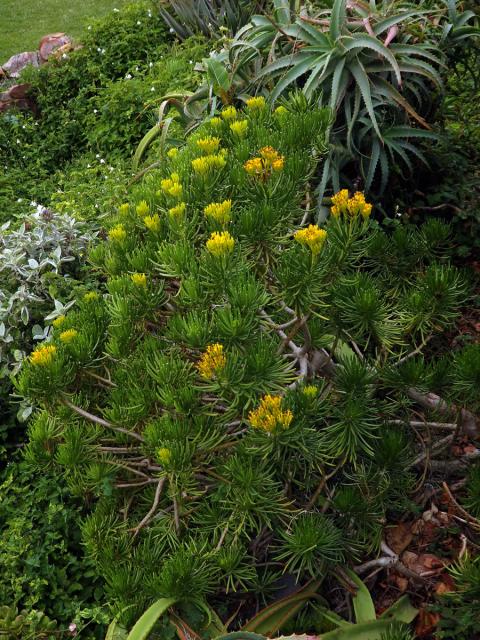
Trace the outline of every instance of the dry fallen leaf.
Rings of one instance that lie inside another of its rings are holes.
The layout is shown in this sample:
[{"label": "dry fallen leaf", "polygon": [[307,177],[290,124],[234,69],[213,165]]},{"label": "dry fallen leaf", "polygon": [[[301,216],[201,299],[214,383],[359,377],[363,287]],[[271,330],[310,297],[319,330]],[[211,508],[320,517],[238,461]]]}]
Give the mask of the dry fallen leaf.
[{"label": "dry fallen leaf", "polygon": [[419,555],[409,551],[405,551],[402,556],[401,559],[405,566],[412,571],[422,577],[437,575],[444,567],[444,562],[439,558],[433,554],[423,553]]},{"label": "dry fallen leaf", "polygon": [[398,574],[394,573],[391,577],[391,581],[399,590],[402,593],[406,591],[408,587],[409,583],[408,579]]},{"label": "dry fallen leaf", "polygon": [[435,591],[436,595],[441,595],[445,593],[451,592],[455,590],[455,584],[451,576],[447,574],[441,575],[441,581],[436,584]]},{"label": "dry fallen leaf", "polygon": [[399,555],[408,547],[413,538],[412,528],[411,523],[400,523],[394,527],[388,529],[386,533],[386,538],[388,546],[396,553]]},{"label": "dry fallen leaf", "polygon": [[421,607],[417,620],[416,629],[415,629],[417,637],[425,637],[430,635],[434,630],[440,619],[440,615],[431,612]]}]

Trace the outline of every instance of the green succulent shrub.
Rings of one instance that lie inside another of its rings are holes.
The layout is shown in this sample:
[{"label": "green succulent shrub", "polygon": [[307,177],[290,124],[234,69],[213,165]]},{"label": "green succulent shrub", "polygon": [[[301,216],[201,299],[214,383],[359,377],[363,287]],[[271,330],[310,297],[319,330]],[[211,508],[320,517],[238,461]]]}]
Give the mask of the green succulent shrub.
[{"label": "green succulent shrub", "polygon": [[316,204],[309,185],[325,158],[330,114],[296,95],[273,113],[262,98],[249,99],[243,112],[230,106],[204,123],[181,148],[172,147],[155,170],[146,173],[132,188],[129,198],[106,222],[107,239],[92,249],[88,258],[105,285],[105,293],[82,295],[53,334],[33,352],[16,379],[17,392],[38,406],[30,425],[26,459],[36,469],[59,465],[73,495],[85,497],[94,508],[82,525],[83,542],[107,586],[108,598],[128,625],[158,596],[196,603],[234,593],[262,602],[281,586],[283,573],[292,581],[324,580],[331,571],[379,548],[386,512],[407,507],[415,482],[415,454],[410,423],[420,405],[426,418],[458,412],[459,428],[472,428],[470,406],[476,411],[476,374],[468,362],[480,360],[477,347],[466,360],[461,351],[421,355],[430,339],[452,328],[469,294],[463,274],[448,261],[449,226],[433,219],[418,229],[401,224],[388,234],[371,218],[372,206],[361,193],[339,192],[332,200],[331,216],[322,228],[312,223]]},{"label": "green succulent shrub", "polygon": [[480,465],[477,464],[469,469],[466,485],[466,496],[464,500],[465,507],[472,516],[476,518],[480,517]]},{"label": "green succulent shrub", "polygon": [[455,590],[444,594],[438,598],[438,603],[433,609],[441,615],[436,634],[441,639],[469,640],[475,637],[480,627],[480,557],[473,558],[466,556],[449,570],[455,582]]},{"label": "green succulent shrub", "polygon": [[[22,462],[13,462],[2,473],[0,488],[0,635],[22,640],[57,637],[69,637],[68,628],[71,623],[79,630],[87,627],[80,637],[90,639],[103,637],[102,625],[107,619],[107,612],[103,610],[105,599],[102,582],[98,577],[92,562],[84,557],[80,536],[81,505],[72,500],[62,478],[54,471],[39,475]],[[53,636],[45,632],[53,629]]]}]

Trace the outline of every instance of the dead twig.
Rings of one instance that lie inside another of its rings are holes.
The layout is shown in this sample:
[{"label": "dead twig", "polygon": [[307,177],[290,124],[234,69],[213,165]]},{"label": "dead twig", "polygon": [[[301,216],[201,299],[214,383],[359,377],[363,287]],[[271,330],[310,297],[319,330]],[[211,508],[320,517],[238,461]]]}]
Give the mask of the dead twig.
[{"label": "dead twig", "polygon": [[122,433],[138,440],[141,442],[144,442],[144,438],[138,434],[132,431],[130,431],[121,427],[118,427],[107,421],[81,408],[74,404],[64,396],[61,400],[62,403],[73,411],[87,420],[113,430],[117,432]]},{"label": "dead twig", "polygon": [[472,527],[478,531],[480,531],[480,521],[469,514],[456,500],[450,490],[446,482],[442,482],[442,486],[449,500],[454,506],[459,513],[463,516]]},{"label": "dead twig", "polygon": [[163,488],[167,478],[165,476],[159,479],[155,493],[154,500],[151,508],[139,524],[133,529],[134,537],[136,537],[141,529],[147,525],[153,517],[155,513],[159,503]]},{"label": "dead twig", "polygon": [[408,394],[415,402],[424,408],[429,410],[436,411],[442,415],[457,419],[458,416],[460,430],[470,437],[476,437],[479,433],[479,422],[475,415],[466,409],[457,407],[452,404],[450,404],[434,393],[424,393],[410,387]]}]

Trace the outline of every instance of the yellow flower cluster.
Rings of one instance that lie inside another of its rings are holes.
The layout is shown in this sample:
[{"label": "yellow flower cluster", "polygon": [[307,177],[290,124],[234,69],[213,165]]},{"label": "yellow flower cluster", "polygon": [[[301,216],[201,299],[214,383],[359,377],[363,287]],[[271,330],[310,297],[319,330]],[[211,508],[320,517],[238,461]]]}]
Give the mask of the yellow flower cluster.
[{"label": "yellow flower cluster", "polygon": [[91,291],[92,292],[87,292],[83,297],[84,301],[88,302],[92,301],[97,300],[99,299],[99,295],[97,292]]},{"label": "yellow flower cluster", "polygon": [[246,134],[248,130],[248,121],[246,120],[238,120],[230,124],[230,129],[234,135],[238,136],[239,138],[243,138]]},{"label": "yellow flower cluster", "polygon": [[295,240],[302,245],[308,246],[314,255],[317,255],[321,250],[325,241],[327,234],[325,230],[321,229],[316,225],[311,224],[306,228],[298,230],[294,235]]},{"label": "yellow flower cluster", "polygon": [[288,428],[293,420],[293,413],[289,410],[282,410],[282,397],[279,396],[265,395],[262,399],[258,408],[249,413],[249,421],[252,427],[270,433],[274,433]]},{"label": "yellow flower cluster", "polygon": [[216,137],[209,136],[198,140],[197,139],[196,143],[200,150],[204,152],[205,154],[210,155],[216,153],[219,147],[220,143],[220,138]]},{"label": "yellow flower cluster", "polygon": [[207,346],[207,348],[201,359],[197,365],[197,368],[201,376],[206,379],[212,379],[225,368],[226,362],[226,358],[223,351],[223,345],[216,343]]},{"label": "yellow flower cluster", "polygon": [[215,129],[220,127],[222,123],[222,119],[218,117],[213,117],[208,121],[211,127]]},{"label": "yellow flower cluster", "polygon": [[121,243],[125,240],[126,236],[127,235],[123,225],[122,224],[118,224],[109,231],[108,236],[109,240],[116,242]]},{"label": "yellow flower cluster", "polygon": [[148,229],[153,232],[159,231],[160,227],[160,218],[158,214],[154,214],[144,217],[144,223],[147,229]]},{"label": "yellow flower cluster", "polygon": [[183,192],[183,188],[180,182],[180,178],[178,173],[172,173],[170,177],[162,180],[161,185],[163,192],[175,198],[181,198]]},{"label": "yellow flower cluster", "polygon": [[255,157],[245,162],[244,167],[247,172],[251,175],[258,175],[263,173],[264,166],[261,157]]},{"label": "yellow flower cluster", "polygon": [[192,160],[192,166],[195,172],[200,175],[205,175],[211,171],[216,169],[219,170],[224,168],[226,164],[226,160],[224,155],[220,153],[216,155],[208,155]]},{"label": "yellow flower cluster", "polygon": [[130,209],[130,207],[129,203],[122,203],[124,204],[120,205],[118,210],[121,215],[123,216],[128,214]]},{"label": "yellow flower cluster", "polygon": [[221,113],[221,117],[226,121],[228,121],[235,120],[237,116],[237,111],[235,107],[233,106],[229,106],[224,109]]},{"label": "yellow flower cluster", "polygon": [[248,109],[253,110],[260,110],[264,109],[266,105],[266,101],[264,97],[262,96],[257,96],[259,97],[254,97],[250,98],[246,101],[246,105]]},{"label": "yellow flower cluster", "polygon": [[53,320],[52,324],[55,328],[59,328],[65,321],[66,320],[66,316],[64,315],[60,315],[60,316]]},{"label": "yellow flower cluster", "polygon": [[212,232],[210,239],[206,243],[206,247],[209,252],[213,255],[217,257],[221,257],[228,254],[232,252],[234,248],[235,241],[228,231],[221,232]]},{"label": "yellow flower cluster", "polygon": [[54,345],[46,345],[38,347],[30,356],[30,361],[33,365],[38,366],[45,366],[49,365],[52,361],[56,353],[57,349]]},{"label": "yellow flower cluster", "polygon": [[263,147],[259,152],[259,156],[248,160],[244,165],[244,167],[248,174],[254,176],[264,179],[268,178],[273,172],[277,172],[282,170],[284,166],[284,157],[279,154],[272,146]]},{"label": "yellow flower cluster", "polygon": [[167,155],[169,159],[173,159],[177,157],[179,152],[177,147],[173,147],[168,150]]},{"label": "yellow flower cluster", "polygon": [[148,204],[145,200],[141,200],[136,206],[136,211],[139,216],[139,217],[143,218],[149,214],[150,210],[150,208]]},{"label": "yellow flower cluster", "polygon": [[347,189],[343,189],[332,197],[332,203],[331,212],[332,216],[338,218],[342,215],[353,217],[360,215],[366,220],[371,215],[372,209],[372,205],[366,202],[364,194],[361,192],[356,192],[353,197],[349,198],[349,193]]},{"label": "yellow flower cluster", "polygon": [[208,205],[204,208],[204,214],[208,217],[212,218],[221,225],[226,224],[230,221],[231,217],[232,200],[228,199],[220,203],[212,203]]},{"label": "yellow flower cluster", "polygon": [[287,114],[288,112],[287,108],[282,105],[281,105],[275,109],[274,114],[278,117],[280,118]]},{"label": "yellow flower cluster", "polygon": [[67,344],[68,343],[72,342],[77,336],[78,335],[78,331],[74,329],[69,329],[67,330],[62,332],[59,337],[62,342]]},{"label": "yellow flower cluster", "polygon": [[177,205],[176,206],[169,209],[169,215],[172,220],[178,220],[184,216],[186,209],[186,202],[182,202]]},{"label": "yellow flower cluster", "polygon": [[314,385],[306,385],[302,390],[303,395],[307,397],[308,398],[313,398],[317,396],[318,392],[318,388]]},{"label": "yellow flower cluster", "polygon": [[171,462],[172,454],[171,450],[165,447],[164,447],[157,449],[157,453],[156,451],[158,461],[163,465],[167,465]]},{"label": "yellow flower cluster", "polygon": [[147,278],[145,273],[134,273],[131,275],[131,279],[135,286],[142,287],[146,288],[147,284]]}]

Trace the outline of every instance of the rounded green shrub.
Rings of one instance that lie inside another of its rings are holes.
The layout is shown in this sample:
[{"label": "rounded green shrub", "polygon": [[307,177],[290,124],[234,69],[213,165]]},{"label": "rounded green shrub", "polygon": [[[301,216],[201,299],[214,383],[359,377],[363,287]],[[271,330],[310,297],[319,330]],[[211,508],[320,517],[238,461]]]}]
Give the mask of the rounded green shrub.
[{"label": "rounded green shrub", "polygon": [[71,491],[95,505],[82,527],[84,544],[106,583],[111,602],[131,622],[157,597],[173,597],[189,602],[236,592],[268,597],[283,571],[299,582],[324,579],[327,573],[379,547],[387,510],[409,507],[408,496],[415,486],[412,417],[423,392],[441,390],[446,399],[469,397],[468,376],[455,389],[451,378],[440,380],[446,361],[420,355],[428,339],[453,325],[468,294],[463,276],[448,260],[448,227],[435,220],[416,230],[402,225],[389,235],[373,220],[372,207],[361,194],[341,190],[332,200],[331,215],[322,228],[312,222],[314,177],[325,155],[330,114],[295,97],[273,112],[262,98],[248,99],[242,112],[230,106],[201,125],[181,148],[172,147],[161,159],[160,169],[148,172],[107,222],[106,240],[90,251],[90,261],[105,282],[105,294],[87,293],[54,331],[52,339],[37,348],[17,379],[17,390],[39,405],[30,426],[26,460],[38,468],[60,465]]}]

